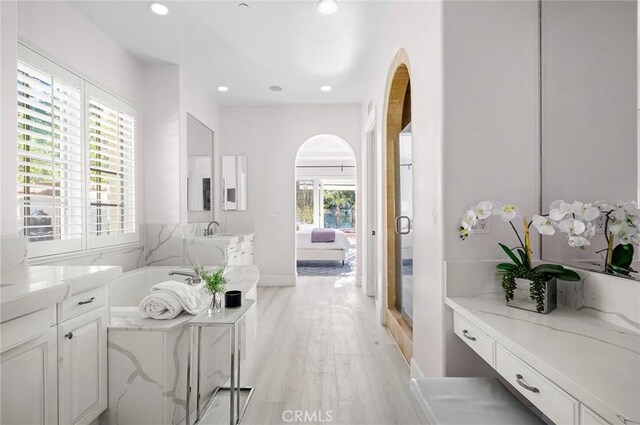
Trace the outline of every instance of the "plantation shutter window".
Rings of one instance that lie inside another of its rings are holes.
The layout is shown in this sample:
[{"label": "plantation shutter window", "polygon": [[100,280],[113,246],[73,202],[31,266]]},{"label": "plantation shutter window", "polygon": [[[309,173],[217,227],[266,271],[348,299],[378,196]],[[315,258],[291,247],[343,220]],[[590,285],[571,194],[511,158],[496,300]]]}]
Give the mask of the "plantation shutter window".
[{"label": "plantation shutter window", "polygon": [[135,240],[136,225],[135,220],[135,120],[130,107],[107,93],[93,86],[88,86],[88,193],[88,230],[91,247],[113,244],[114,239],[124,243],[131,239]]},{"label": "plantation shutter window", "polygon": [[77,75],[22,44],[18,45],[17,81],[17,190],[19,230],[27,239],[28,254],[30,258],[137,242],[135,191],[135,136],[136,132],[135,109],[129,104],[84,80]]},{"label": "plantation shutter window", "polygon": [[29,242],[29,252],[31,256],[45,255],[51,252],[65,252],[82,249],[83,227],[83,192],[82,107],[81,84],[79,79],[62,69],[40,59],[31,62],[37,64],[33,66],[18,61],[17,74],[17,179],[19,229]]}]

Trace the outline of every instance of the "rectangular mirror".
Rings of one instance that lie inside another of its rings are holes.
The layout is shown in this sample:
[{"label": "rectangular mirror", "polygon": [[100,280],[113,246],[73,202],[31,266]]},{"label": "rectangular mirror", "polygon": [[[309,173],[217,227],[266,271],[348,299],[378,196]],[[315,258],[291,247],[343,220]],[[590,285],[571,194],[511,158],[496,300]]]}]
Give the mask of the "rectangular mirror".
[{"label": "rectangular mirror", "polygon": [[246,156],[223,156],[222,160],[223,208],[226,211],[242,211],[247,210],[247,160]]},{"label": "rectangular mirror", "polygon": [[189,114],[187,114],[187,160],[188,164],[187,179],[187,204],[189,215],[189,222],[196,222],[206,220],[212,218],[213,180],[213,163],[212,159],[213,151],[213,131]]},{"label": "rectangular mirror", "polygon": [[[638,201],[638,145],[637,130],[638,102],[637,31],[637,2],[612,0],[608,1],[541,1],[541,8],[541,186],[541,206],[543,215],[549,213],[551,202],[562,200],[570,204],[577,200],[587,203],[603,200],[612,205],[619,201]],[[569,246],[567,235],[556,231],[555,235],[542,237],[542,256],[544,260],[603,271],[608,242],[605,237],[604,220],[602,215],[595,223],[595,235],[589,239],[590,245],[581,248]],[[638,270],[637,261],[631,268]]]},{"label": "rectangular mirror", "polygon": [[211,156],[190,156],[188,159],[189,166],[188,170],[188,207],[189,211],[211,211],[211,195],[212,191],[211,180]]}]

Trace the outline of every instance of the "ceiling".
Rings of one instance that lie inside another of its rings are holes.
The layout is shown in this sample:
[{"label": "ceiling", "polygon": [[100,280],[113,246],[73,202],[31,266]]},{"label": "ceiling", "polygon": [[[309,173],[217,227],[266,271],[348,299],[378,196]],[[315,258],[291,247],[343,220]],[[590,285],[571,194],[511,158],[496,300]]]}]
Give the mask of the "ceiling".
[{"label": "ceiling", "polygon": [[[239,7],[239,1],[166,1],[171,13],[160,17],[150,12],[146,1],[92,1],[72,2],[75,8],[122,46],[144,62],[165,62],[176,63],[212,93],[220,105],[310,104],[361,103],[368,88],[369,72],[376,60],[376,46],[384,33],[385,21],[393,15],[394,2],[338,0],[340,9],[333,15],[323,15],[317,12],[314,0],[301,0],[277,2],[244,0],[250,8]],[[275,85],[282,86],[282,92],[269,91],[269,87]],[[221,93],[216,90],[218,86],[228,86],[229,92]],[[319,91],[322,85],[333,86],[330,92]]]}]

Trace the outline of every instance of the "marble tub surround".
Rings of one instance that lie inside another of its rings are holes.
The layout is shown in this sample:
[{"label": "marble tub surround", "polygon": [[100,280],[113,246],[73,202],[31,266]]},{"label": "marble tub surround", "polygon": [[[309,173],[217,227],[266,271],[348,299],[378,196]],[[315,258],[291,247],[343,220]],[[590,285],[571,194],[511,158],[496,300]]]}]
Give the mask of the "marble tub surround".
[{"label": "marble tub surround", "polygon": [[11,319],[55,304],[69,297],[104,285],[108,282],[118,278],[123,270],[117,266],[23,266],[25,267],[3,268],[0,273],[0,321],[4,322]]},{"label": "marble tub surround", "polygon": [[570,396],[613,424],[640,423],[640,334],[633,332],[570,307],[561,305],[551,314],[546,315],[505,307],[503,296],[487,293],[478,295],[446,297],[445,303],[455,312],[474,325],[483,333],[559,387]]},{"label": "marble tub surround", "polygon": [[[184,424],[187,380],[186,371],[186,358],[188,350],[187,323],[195,317],[184,313],[174,319],[168,320],[142,319],[136,305],[148,292],[150,287],[159,281],[169,279],[168,272],[188,268],[168,266],[152,266],[130,272],[110,284],[111,300],[111,322],[108,329],[109,370],[109,408],[101,418],[101,424],[135,425],[140,424]],[[211,328],[202,331],[201,347],[208,354],[202,364],[201,395],[205,398],[228,379],[229,332],[225,330]],[[257,299],[256,285],[259,279],[258,269],[254,266],[229,266],[225,274],[229,281],[226,289],[240,289],[246,298]],[[241,328],[241,336],[245,341],[249,352],[255,333],[257,318],[255,314],[247,317]],[[179,280],[183,277],[177,276],[170,277]]]},{"label": "marble tub surround", "polygon": [[173,265],[178,266],[183,264],[183,233],[182,226],[177,223],[164,223],[160,224],[145,224],[145,241],[144,264],[148,266],[153,265]]}]

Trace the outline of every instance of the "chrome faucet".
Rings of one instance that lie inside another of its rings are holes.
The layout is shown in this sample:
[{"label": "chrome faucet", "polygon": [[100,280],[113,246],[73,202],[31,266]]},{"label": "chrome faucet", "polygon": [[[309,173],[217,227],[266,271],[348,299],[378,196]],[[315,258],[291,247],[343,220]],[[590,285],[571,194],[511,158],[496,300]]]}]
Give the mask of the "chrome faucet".
[{"label": "chrome faucet", "polygon": [[[220,225],[216,220],[209,222],[209,223],[206,230],[204,232],[204,236],[206,236],[213,235]],[[216,226],[214,231],[211,230],[211,226],[214,225]]]},{"label": "chrome faucet", "polygon": [[169,272],[169,276],[178,275],[187,277],[186,282],[190,285],[197,284],[201,282],[201,278],[197,272],[193,271],[193,272],[178,270],[174,270]]}]

